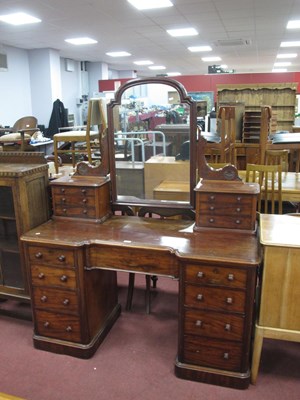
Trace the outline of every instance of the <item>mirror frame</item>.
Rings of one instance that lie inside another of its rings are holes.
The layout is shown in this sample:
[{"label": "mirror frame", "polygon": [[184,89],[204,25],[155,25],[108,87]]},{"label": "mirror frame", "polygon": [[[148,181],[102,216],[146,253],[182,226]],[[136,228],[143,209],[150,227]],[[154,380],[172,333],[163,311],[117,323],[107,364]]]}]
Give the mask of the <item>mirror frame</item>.
[{"label": "mirror frame", "polygon": [[[163,208],[170,208],[195,209],[195,200],[194,189],[197,183],[196,180],[196,155],[197,123],[196,102],[188,95],[186,90],[183,85],[174,79],[163,77],[154,77],[152,78],[139,78],[128,81],[119,87],[115,94],[115,98],[107,105],[108,125],[109,158],[111,183],[112,187],[112,203],[115,207],[117,205],[140,206],[147,206]],[[137,202],[129,201],[124,201],[118,200],[117,192],[116,179],[115,147],[114,144],[114,118],[113,114],[115,105],[120,107],[123,93],[130,88],[140,85],[146,85],[148,84],[161,84],[173,87],[179,93],[180,103],[187,104],[190,108],[190,125],[190,181],[190,202],[165,201],[148,199],[141,199]]]}]

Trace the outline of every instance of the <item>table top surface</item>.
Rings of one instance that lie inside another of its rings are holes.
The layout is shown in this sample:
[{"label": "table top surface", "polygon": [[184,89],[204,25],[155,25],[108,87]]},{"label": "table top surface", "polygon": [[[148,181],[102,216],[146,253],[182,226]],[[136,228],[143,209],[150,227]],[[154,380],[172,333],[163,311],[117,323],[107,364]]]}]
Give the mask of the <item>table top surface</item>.
[{"label": "table top surface", "polygon": [[277,143],[281,144],[282,143],[300,143],[300,133],[283,133],[281,134],[276,134],[272,135],[271,139],[273,144],[277,144]]},{"label": "table top surface", "polygon": [[176,220],[164,220],[153,218],[144,218],[132,216],[113,216],[100,224],[78,220],[66,223],[66,219],[58,219],[50,220],[22,236],[22,240],[42,245],[43,243],[76,247],[93,245],[111,247],[113,253],[113,247],[132,249],[147,249],[151,252],[156,251],[164,251],[181,259],[221,262],[225,264],[232,262],[243,265],[254,266],[259,263],[260,257],[257,236],[250,234],[241,234],[230,231],[226,232],[211,229],[198,232],[193,231],[194,221]]},{"label": "table top surface", "polygon": [[300,238],[299,234],[300,230],[300,216],[294,215],[260,214],[260,240],[263,245],[272,246],[291,247],[295,247],[300,248]]}]

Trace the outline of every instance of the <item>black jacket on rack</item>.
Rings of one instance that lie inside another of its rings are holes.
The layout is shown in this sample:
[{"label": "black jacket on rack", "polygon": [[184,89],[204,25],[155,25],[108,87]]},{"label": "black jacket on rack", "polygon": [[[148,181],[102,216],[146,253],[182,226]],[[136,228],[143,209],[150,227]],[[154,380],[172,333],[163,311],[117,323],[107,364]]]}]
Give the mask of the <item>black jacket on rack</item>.
[{"label": "black jacket on rack", "polygon": [[53,108],[50,119],[48,128],[46,132],[46,136],[50,138],[52,138],[54,134],[58,133],[60,127],[67,127],[68,125],[68,112],[61,101],[58,98],[53,104]]}]

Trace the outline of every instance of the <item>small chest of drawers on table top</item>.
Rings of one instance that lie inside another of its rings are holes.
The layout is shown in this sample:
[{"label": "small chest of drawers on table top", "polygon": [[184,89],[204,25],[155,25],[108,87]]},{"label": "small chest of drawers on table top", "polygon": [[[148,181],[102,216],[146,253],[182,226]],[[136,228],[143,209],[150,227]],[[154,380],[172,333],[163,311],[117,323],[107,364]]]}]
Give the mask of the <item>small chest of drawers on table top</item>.
[{"label": "small chest of drawers on table top", "polygon": [[231,229],[254,233],[256,229],[256,216],[257,196],[259,192],[259,187],[256,183],[252,184],[238,181],[222,182],[215,180],[209,181],[201,180],[195,189],[196,195],[196,217],[195,230],[207,228]]},{"label": "small chest of drawers on table top", "polygon": [[62,177],[51,182],[52,201],[53,207],[53,213],[55,217],[81,218],[96,221],[96,222],[105,220],[111,213],[110,206],[110,180],[103,178],[78,177],[74,178],[70,177]]}]

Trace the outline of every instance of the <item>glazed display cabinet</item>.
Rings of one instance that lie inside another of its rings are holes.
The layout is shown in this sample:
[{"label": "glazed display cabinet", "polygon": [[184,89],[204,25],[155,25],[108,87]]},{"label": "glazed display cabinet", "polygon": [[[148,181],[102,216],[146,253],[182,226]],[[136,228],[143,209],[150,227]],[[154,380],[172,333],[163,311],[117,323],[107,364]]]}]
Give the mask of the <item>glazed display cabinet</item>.
[{"label": "glazed display cabinet", "polygon": [[0,156],[0,298],[14,298],[18,299],[29,300],[29,295],[26,271],[22,246],[20,241],[20,237],[23,233],[49,219],[49,210],[47,189],[48,183],[48,167],[44,160],[36,155],[32,156],[29,155],[33,153],[14,153],[4,152]]}]

